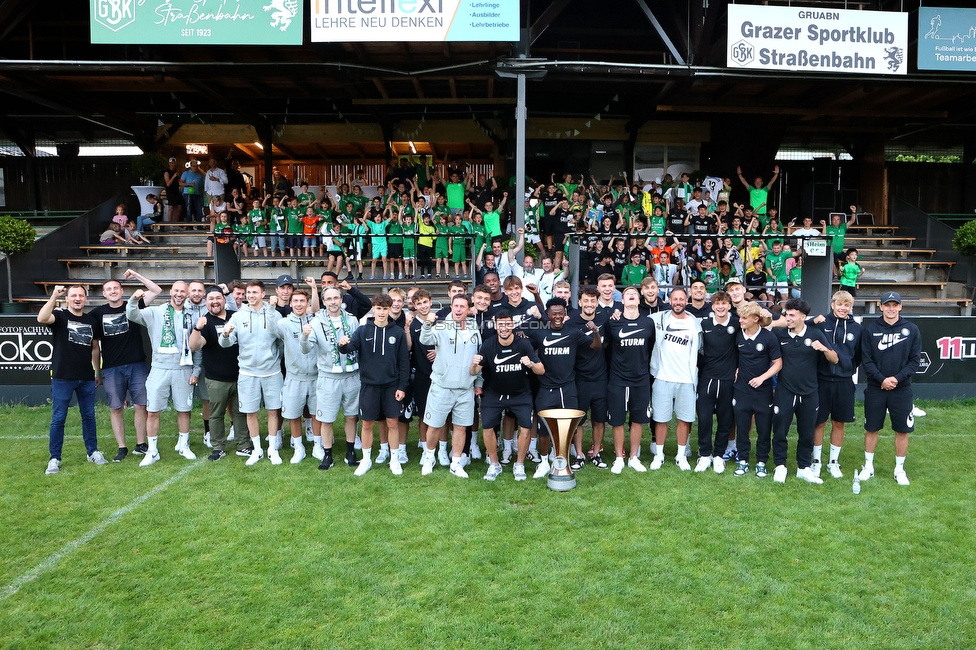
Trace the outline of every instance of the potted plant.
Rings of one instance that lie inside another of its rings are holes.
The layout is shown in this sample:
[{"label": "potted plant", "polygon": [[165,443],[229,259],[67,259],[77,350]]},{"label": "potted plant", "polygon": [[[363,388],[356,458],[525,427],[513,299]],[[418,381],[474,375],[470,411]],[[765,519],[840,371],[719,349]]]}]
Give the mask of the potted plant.
[{"label": "potted plant", "polygon": [[153,194],[158,197],[164,188],[162,183],[164,173],[168,168],[167,158],[158,152],[147,152],[133,158],[131,164],[132,175],[140,180],[141,185],[134,185],[130,187],[136,195],[140,202],[140,214],[147,214],[152,212],[152,205],[146,199],[147,194]]},{"label": "potted plant", "polygon": [[957,229],[952,242],[953,248],[962,254],[971,257],[976,255],[976,219],[972,219]]},{"label": "potted plant", "polygon": [[24,253],[31,250],[35,241],[36,233],[33,227],[26,221],[7,216],[0,216],[0,252],[5,253],[7,276],[7,301],[0,305],[0,311],[11,313],[21,311],[21,305],[13,303],[11,256],[15,254]]}]

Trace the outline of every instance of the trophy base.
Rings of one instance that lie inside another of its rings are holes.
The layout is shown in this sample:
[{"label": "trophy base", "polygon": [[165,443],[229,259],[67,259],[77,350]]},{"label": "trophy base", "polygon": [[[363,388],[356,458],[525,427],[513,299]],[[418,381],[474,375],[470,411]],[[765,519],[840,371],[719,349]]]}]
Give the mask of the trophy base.
[{"label": "trophy base", "polygon": [[576,480],[574,476],[565,476],[561,475],[557,476],[550,474],[548,478],[548,488],[555,491],[568,491],[576,487]]}]

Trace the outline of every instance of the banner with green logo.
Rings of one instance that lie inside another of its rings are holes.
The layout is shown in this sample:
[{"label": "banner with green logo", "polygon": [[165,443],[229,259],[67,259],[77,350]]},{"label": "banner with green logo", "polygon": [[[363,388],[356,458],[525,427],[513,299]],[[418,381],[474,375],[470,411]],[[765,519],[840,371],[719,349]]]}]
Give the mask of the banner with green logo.
[{"label": "banner with green logo", "polygon": [[304,14],[302,0],[91,0],[91,43],[96,44],[122,44],[263,45],[302,45]]}]

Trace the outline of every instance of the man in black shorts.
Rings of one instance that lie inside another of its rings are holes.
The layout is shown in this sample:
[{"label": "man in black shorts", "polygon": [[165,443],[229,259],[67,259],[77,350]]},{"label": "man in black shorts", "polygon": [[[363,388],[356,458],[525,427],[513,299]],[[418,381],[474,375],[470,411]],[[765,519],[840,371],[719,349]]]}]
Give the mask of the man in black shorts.
[{"label": "man in black shorts", "polygon": [[891,426],[895,434],[895,462],[894,477],[899,485],[908,486],[909,482],[904,466],[908,445],[908,434],[914,430],[912,377],[919,366],[921,351],[921,338],[917,326],[901,317],[902,301],[899,293],[890,290],[882,295],[882,316],[864,325],[861,346],[863,368],[868,383],[864,397],[865,419],[865,464],[858,475],[862,482],[874,476],[874,454],[878,440],[878,433],[883,426],[886,413],[890,415]]},{"label": "man in black shorts", "polygon": [[[604,348],[580,347],[577,353],[575,369],[576,373],[577,400],[578,408],[589,413],[592,433],[592,447],[590,453],[590,462],[599,469],[607,469],[607,465],[600,455],[607,419],[607,386],[608,376],[606,354]],[[596,288],[591,285],[586,285],[579,290],[579,312],[571,317],[567,323],[568,327],[579,329],[589,336],[599,335],[602,339],[606,339],[609,314],[605,312],[601,314],[597,309],[599,294]],[[573,472],[583,468],[584,459],[582,449],[582,422],[574,437],[578,457],[573,459],[572,465]],[[597,328],[596,332],[589,327],[590,322]]]},{"label": "man in black shorts", "polygon": [[473,359],[470,371],[473,375],[481,374],[483,382],[481,387],[476,386],[475,393],[481,395],[481,416],[487,453],[489,457],[489,467],[484,479],[494,481],[502,472],[497,449],[497,433],[504,411],[514,413],[519,428],[518,453],[514,469],[515,481],[525,480],[524,460],[528,447],[533,417],[533,408],[528,371],[541,376],[546,370],[527,339],[513,336],[514,322],[511,314],[502,309],[493,317],[497,336],[486,339]]},{"label": "man in black shorts", "polygon": [[[728,293],[719,290],[713,296],[711,302],[711,314],[701,320],[703,344],[699,360],[699,370],[696,405],[698,424],[699,459],[694,472],[704,472],[711,466],[715,473],[724,473],[725,467],[724,456],[734,421],[733,402],[733,387],[738,361],[736,341],[740,330],[739,321],[730,314],[731,303]],[[712,435],[713,414],[717,421],[713,445]]]}]

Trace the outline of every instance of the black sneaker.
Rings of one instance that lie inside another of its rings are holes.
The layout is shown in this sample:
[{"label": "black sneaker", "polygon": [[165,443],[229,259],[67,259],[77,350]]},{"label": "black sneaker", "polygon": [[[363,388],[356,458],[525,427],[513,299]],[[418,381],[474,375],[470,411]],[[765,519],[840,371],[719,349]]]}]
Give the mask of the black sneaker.
[{"label": "black sneaker", "polygon": [[226,453],[222,450],[215,449],[208,455],[208,460],[213,461],[218,461],[226,456]]},{"label": "black sneaker", "polygon": [[577,472],[584,468],[585,464],[585,458],[578,456],[574,456],[570,467],[573,472]]},{"label": "black sneaker", "polygon": [[128,448],[124,447],[119,448],[117,453],[113,459],[113,462],[120,462],[126,458],[128,454]]},{"label": "black sneaker", "polygon": [[596,454],[591,457],[590,461],[593,465],[599,469],[607,469],[607,464],[603,460],[599,454]]},{"label": "black sneaker", "polygon": [[253,447],[249,447],[244,449],[238,449],[235,454],[242,457],[250,457],[253,451]]},{"label": "black sneaker", "polygon": [[356,467],[359,465],[359,461],[354,450],[348,450],[345,455],[345,461],[348,466],[352,467]]},{"label": "black sneaker", "polygon": [[327,470],[331,469],[334,465],[333,456],[330,454],[325,455],[318,468],[320,470]]},{"label": "black sneaker", "polygon": [[134,448],[132,453],[135,455],[145,455],[148,451],[148,443],[140,443],[142,444],[137,444]]}]

